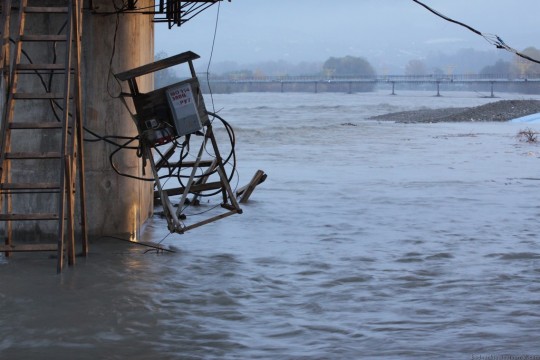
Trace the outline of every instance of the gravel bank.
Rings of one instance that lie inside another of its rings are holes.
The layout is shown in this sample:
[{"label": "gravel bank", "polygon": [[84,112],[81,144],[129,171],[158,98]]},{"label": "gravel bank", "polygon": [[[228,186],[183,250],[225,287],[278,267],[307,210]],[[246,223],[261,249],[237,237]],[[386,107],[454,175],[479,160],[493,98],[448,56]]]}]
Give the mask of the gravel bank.
[{"label": "gravel bank", "polygon": [[385,114],[372,117],[370,119],[374,120],[393,121],[401,123],[418,123],[426,122],[430,123],[439,122],[462,122],[485,121],[507,121],[516,118],[540,112],[540,100],[503,100],[475,107],[463,108],[419,109],[421,110],[408,111]]}]

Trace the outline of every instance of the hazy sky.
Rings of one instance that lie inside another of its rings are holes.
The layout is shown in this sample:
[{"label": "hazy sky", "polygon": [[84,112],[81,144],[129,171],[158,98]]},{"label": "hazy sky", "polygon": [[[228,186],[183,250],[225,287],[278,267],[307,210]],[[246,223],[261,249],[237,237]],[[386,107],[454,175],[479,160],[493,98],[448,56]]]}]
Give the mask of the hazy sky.
[{"label": "hazy sky", "polygon": [[[473,48],[477,50],[490,50],[495,48],[482,38],[466,29],[437,17],[411,0],[336,0],[332,1],[312,0],[234,0],[221,2],[218,30],[212,62],[233,61],[240,63],[250,63],[269,60],[284,60],[294,63],[305,61],[323,61],[332,56],[362,56],[379,65],[384,61],[393,62],[421,58],[430,52],[442,51],[450,53],[462,48]],[[424,2],[447,16],[466,23],[483,32],[497,34],[508,44],[520,50],[528,46],[540,47],[540,28],[539,24],[540,0],[425,0]],[[181,27],[170,30],[163,24],[156,24],[156,52],[165,51],[170,55],[190,50],[202,56],[202,62],[207,63],[210,52],[218,6],[215,5]]]}]

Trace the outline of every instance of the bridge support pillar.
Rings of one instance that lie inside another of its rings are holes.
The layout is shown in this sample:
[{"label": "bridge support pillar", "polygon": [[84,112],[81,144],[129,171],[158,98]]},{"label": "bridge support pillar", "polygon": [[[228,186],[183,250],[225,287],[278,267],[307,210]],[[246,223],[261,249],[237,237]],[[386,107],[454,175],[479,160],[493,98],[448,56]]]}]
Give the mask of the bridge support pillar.
[{"label": "bridge support pillar", "polygon": [[436,82],[437,86],[437,92],[436,96],[439,97],[441,96],[440,91],[440,81],[438,81]]}]

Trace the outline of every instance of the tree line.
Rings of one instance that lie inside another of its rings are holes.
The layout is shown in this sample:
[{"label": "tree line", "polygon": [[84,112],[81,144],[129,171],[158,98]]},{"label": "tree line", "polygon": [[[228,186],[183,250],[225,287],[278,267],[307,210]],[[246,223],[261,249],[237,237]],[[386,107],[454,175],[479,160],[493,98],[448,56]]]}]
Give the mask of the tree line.
[{"label": "tree line", "polygon": [[[499,59],[494,63],[483,67],[478,73],[482,75],[502,75],[514,78],[523,78],[540,77],[540,64],[527,60],[516,55],[510,60]],[[417,76],[433,74],[437,75],[441,74],[452,75],[452,67],[450,66],[446,71],[437,67],[430,69],[426,62],[420,59],[412,59],[407,64],[404,71],[405,75]],[[522,51],[522,53],[534,59],[538,59],[540,62],[540,50],[534,47],[528,47]]]},{"label": "tree line", "polygon": [[[342,57],[330,57],[324,62],[317,73],[306,73],[305,76],[318,76],[329,79],[336,79],[342,77],[361,77],[368,78],[377,76],[377,72],[370,62],[365,57],[347,56]],[[498,75],[507,76],[513,79],[520,78],[525,79],[534,77],[536,78],[540,77],[540,65],[517,56],[515,56],[509,60],[497,59],[493,64],[485,66],[478,72],[483,75]],[[404,69],[404,74],[411,76],[438,75],[453,75],[453,68],[449,65],[445,70],[435,66],[430,68],[425,59],[412,59],[406,65]],[[246,69],[247,70],[232,71],[221,74],[220,76],[239,80],[265,77],[265,73],[259,69],[254,70]],[[155,84],[156,88],[164,86],[180,81],[180,77],[170,69],[155,74]],[[540,59],[540,50],[534,47],[528,47],[521,52],[535,59]],[[373,91],[376,85],[373,83],[360,84],[354,91]],[[156,59],[167,57],[167,54],[161,52],[156,55]],[[469,53],[473,58],[473,54],[470,49]],[[467,53],[465,49],[464,53],[465,57]]]}]

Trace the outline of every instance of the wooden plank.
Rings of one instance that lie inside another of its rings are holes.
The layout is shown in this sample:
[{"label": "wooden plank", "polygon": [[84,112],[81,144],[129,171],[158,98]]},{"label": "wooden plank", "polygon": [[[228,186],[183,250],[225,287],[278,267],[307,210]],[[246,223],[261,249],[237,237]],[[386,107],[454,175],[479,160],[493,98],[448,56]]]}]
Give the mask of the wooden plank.
[{"label": "wooden plank", "polygon": [[[69,141],[67,125],[69,121],[69,115],[70,103],[69,98],[71,87],[71,76],[64,76],[62,80],[63,91],[62,106],[63,110],[60,119],[64,126],[62,130],[61,150],[64,161],[60,161],[59,171],[60,179],[60,186],[63,190],[67,188],[66,181],[66,176],[69,171],[66,167],[65,162],[71,153],[67,153]],[[57,260],[57,274],[62,271],[64,264],[64,254],[66,238],[70,238],[69,229],[66,237],[66,191],[61,191],[59,195],[58,208],[58,216],[59,214],[57,238],[58,243]],[[70,13],[67,22],[67,43],[71,45],[74,26],[80,26],[77,24],[73,24],[72,10],[73,2],[69,8]],[[72,63],[72,46],[68,46],[64,54],[64,63],[70,66]],[[71,220],[68,214],[68,227]],[[73,194],[67,194],[68,198]],[[74,135],[73,131],[70,135]]]},{"label": "wooden plank", "polygon": [[17,70],[24,71],[32,71],[47,70],[60,71],[64,71],[65,69],[65,65],[56,63],[57,64],[38,64],[35,63],[31,64],[18,64],[16,67]]},{"label": "wooden plank", "polygon": [[64,94],[60,93],[17,93],[13,94],[13,99],[33,100],[37,100],[42,99],[46,100],[55,99],[64,99]]},{"label": "wooden plank", "polygon": [[22,35],[20,39],[23,41],[30,42],[59,42],[66,41],[66,35],[39,35],[33,34],[31,35]]},{"label": "wooden plank", "polygon": [[176,228],[176,232],[183,234],[185,232],[198,227],[208,224],[227,217],[238,213],[240,211],[238,210],[232,210],[225,213],[221,214],[191,225],[185,227],[180,230]]},{"label": "wooden plank", "polygon": [[6,183],[4,184],[0,184],[0,189],[5,190],[59,190],[59,185],[55,183]]},{"label": "wooden plank", "polygon": [[32,6],[28,6],[24,9],[26,13],[49,13],[64,14],[68,13],[68,7],[53,7],[49,6],[45,7]]},{"label": "wooden plank", "polygon": [[117,74],[116,75],[117,78],[122,81],[126,81],[136,77],[142,76],[157,71],[176,65],[190,61],[200,58],[199,54],[189,51],[183,53],[151,63]]},{"label": "wooden plank", "polygon": [[75,184],[75,159],[68,155],[65,158],[65,184],[67,192],[66,197],[67,195],[67,214],[66,218],[67,224],[67,232],[66,236],[67,244],[67,250],[68,264],[71,266],[75,265],[75,241],[74,234],[75,228],[74,219],[75,215],[74,212],[75,204],[75,200],[73,191]]},{"label": "wooden plank", "polygon": [[241,196],[240,204],[241,203],[246,203],[254,190],[256,186],[257,186],[266,180],[267,176],[262,170],[257,170],[251,181],[245,186],[237,190],[237,197]]},{"label": "wooden plank", "polygon": [[59,218],[58,214],[52,213],[36,213],[32,214],[0,214],[0,221],[10,221],[33,220],[37,220],[35,221],[44,220],[58,220]]},{"label": "wooden plank", "polygon": [[0,252],[29,252],[52,251],[57,251],[57,244],[26,244],[8,245],[0,244]]},{"label": "wooden plank", "polygon": [[50,122],[24,122],[10,123],[9,125],[10,129],[60,129],[63,127],[61,122],[54,122],[48,121]]},{"label": "wooden plank", "polygon": [[85,194],[86,188],[85,181],[84,148],[83,123],[84,125],[81,72],[82,52],[82,30],[84,1],[80,0],[75,7],[73,15],[74,27],[73,42],[75,46],[75,57],[73,62],[76,76],[74,76],[74,89],[75,99],[74,103],[75,109],[75,122],[74,126],[76,133],[76,166],[78,167],[79,187],[79,221],[81,233],[79,237],[81,240],[83,257],[88,255],[88,243],[87,224],[86,203]]},{"label": "wooden plank", "polygon": [[27,152],[29,153],[21,152],[15,152],[11,153],[6,153],[5,155],[6,159],[57,159],[61,157],[61,154],[57,152],[40,152],[42,153],[34,152]]}]

